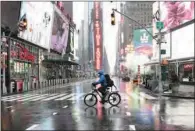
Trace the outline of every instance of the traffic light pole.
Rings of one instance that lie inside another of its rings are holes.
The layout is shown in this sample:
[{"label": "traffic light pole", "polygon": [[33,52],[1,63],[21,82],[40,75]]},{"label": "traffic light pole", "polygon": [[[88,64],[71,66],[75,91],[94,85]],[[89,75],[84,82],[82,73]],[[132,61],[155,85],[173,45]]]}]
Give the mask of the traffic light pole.
[{"label": "traffic light pole", "polygon": [[[145,29],[150,36],[155,40],[156,40],[157,44],[159,44],[159,88],[158,88],[160,97],[161,99],[162,87],[161,77],[162,79],[161,74],[161,44],[162,42],[161,29],[159,30],[158,39],[157,39],[148,31],[146,27],[141,24],[137,21],[131,18],[125,14],[120,12],[116,9],[112,9],[113,11],[118,13],[124,16],[132,21],[133,21],[138,24],[144,29]],[[160,14],[160,1],[158,4],[159,15],[159,19],[161,17]]]}]

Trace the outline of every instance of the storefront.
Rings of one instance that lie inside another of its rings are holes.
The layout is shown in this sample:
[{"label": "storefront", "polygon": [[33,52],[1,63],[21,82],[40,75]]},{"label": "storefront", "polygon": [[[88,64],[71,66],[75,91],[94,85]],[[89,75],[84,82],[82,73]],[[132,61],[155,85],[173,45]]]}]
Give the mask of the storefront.
[{"label": "storefront", "polygon": [[37,79],[38,81],[39,77],[39,66],[38,61],[39,55],[38,57],[39,52],[39,48],[33,45],[27,44],[29,43],[24,42],[14,39],[10,38],[12,39],[9,39],[10,49],[10,72],[11,84],[11,88],[10,92],[16,92],[27,91],[37,87],[34,86],[39,86],[34,84]]},{"label": "storefront", "polygon": [[194,63],[190,62],[192,63],[181,63],[179,66],[179,77],[180,81],[184,83],[187,83],[190,82],[188,83],[195,82],[194,71]]}]

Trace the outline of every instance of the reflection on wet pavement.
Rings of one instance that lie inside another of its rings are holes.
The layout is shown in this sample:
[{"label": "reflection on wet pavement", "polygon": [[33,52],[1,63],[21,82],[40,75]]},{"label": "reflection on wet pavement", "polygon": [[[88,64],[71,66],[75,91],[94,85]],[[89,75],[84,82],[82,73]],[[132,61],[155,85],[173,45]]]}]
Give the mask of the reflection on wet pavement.
[{"label": "reflection on wet pavement", "polygon": [[[194,130],[194,100],[186,100],[166,98],[161,99],[150,97],[145,95],[147,98],[140,96],[141,89],[131,83],[124,83],[115,78],[115,83],[119,89],[120,92],[123,98],[121,102],[118,106],[112,106],[107,103],[103,105],[99,102],[93,107],[87,107],[84,103],[82,97],[73,97],[73,96],[65,98],[65,94],[70,95],[71,93],[80,94],[85,94],[91,91],[90,84],[92,82],[77,83],[67,87],[53,88],[43,91],[32,92],[26,94],[36,94],[59,93],[55,97],[53,96],[45,98],[40,97],[40,99],[36,101],[31,101],[30,97],[25,101],[18,101],[17,99],[13,101],[7,101],[6,102],[7,98],[1,101],[2,110],[1,115],[2,119],[2,130],[9,130],[13,129],[18,130],[85,130],[127,130],[131,129],[132,130]],[[56,101],[55,99],[60,99],[63,97],[65,99]]]}]

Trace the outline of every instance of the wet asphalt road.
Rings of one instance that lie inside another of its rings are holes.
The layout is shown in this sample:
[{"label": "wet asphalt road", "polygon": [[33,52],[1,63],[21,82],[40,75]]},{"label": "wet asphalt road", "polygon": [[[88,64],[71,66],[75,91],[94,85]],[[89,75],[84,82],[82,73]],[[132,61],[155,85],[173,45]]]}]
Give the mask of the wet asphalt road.
[{"label": "wet asphalt road", "polygon": [[149,94],[145,94],[142,90],[131,83],[125,83],[116,78],[115,79],[115,84],[119,89],[122,99],[121,103],[117,107],[113,107],[108,103],[103,105],[99,102],[92,109],[86,106],[83,101],[83,96],[87,93],[91,91],[91,85],[92,81],[90,80],[82,82],[74,83],[66,87],[62,86],[50,87],[28,93],[2,97],[1,100],[1,124],[2,130],[194,130],[194,100],[188,100],[165,98],[159,99]]}]

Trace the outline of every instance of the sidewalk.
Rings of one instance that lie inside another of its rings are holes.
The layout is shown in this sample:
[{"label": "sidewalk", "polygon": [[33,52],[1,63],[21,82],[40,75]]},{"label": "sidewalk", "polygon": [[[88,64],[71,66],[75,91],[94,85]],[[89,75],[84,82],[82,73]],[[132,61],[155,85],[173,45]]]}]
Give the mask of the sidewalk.
[{"label": "sidewalk", "polygon": [[164,93],[163,96],[174,97],[184,98],[195,99],[195,97],[194,90],[195,86],[191,85],[180,85],[177,93]]},{"label": "sidewalk", "polygon": [[[195,99],[195,95],[194,90],[195,86],[191,85],[180,85],[177,93],[172,93],[172,91],[166,92],[163,93],[163,96],[168,97],[182,98],[187,99]],[[152,92],[152,91],[145,88],[145,85],[142,84],[139,86],[147,92],[150,93],[155,96],[159,95],[159,93]]]}]

